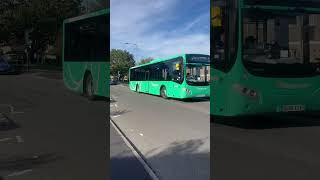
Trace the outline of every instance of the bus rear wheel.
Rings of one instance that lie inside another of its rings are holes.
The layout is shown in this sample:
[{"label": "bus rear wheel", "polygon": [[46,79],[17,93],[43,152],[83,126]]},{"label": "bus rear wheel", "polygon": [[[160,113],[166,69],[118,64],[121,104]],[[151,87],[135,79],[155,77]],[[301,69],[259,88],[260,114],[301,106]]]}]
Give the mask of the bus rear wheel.
[{"label": "bus rear wheel", "polygon": [[167,92],[165,87],[163,87],[165,86],[161,87],[160,94],[162,98],[167,99]]},{"label": "bus rear wheel", "polygon": [[93,79],[91,75],[92,74],[90,74],[86,76],[85,82],[84,86],[85,84],[85,95],[89,100],[93,100],[95,99],[95,95],[93,94],[95,94],[93,84]]}]

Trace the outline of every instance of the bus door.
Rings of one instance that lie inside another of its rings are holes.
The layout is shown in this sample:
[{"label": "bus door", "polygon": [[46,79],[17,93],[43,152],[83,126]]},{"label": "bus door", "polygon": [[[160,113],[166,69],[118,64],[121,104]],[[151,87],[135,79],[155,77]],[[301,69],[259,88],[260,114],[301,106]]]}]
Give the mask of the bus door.
[{"label": "bus door", "polygon": [[183,75],[182,64],[180,62],[176,62],[175,65],[175,70],[173,72],[173,81],[172,86],[174,87],[169,87],[173,90],[172,92],[174,97],[175,97],[179,96],[181,88],[181,86],[183,79]]}]

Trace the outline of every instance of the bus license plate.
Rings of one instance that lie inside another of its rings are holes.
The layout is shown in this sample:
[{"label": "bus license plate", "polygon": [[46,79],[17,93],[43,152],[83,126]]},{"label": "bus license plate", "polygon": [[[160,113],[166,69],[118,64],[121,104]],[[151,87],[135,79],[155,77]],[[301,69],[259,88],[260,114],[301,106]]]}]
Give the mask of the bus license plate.
[{"label": "bus license plate", "polygon": [[197,97],[205,97],[205,95],[203,94],[199,95],[195,96]]},{"label": "bus license plate", "polygon": [[287,105],[283,106],[283,112],[295,112],[304,111],[305,110],[305,106],[303,105]]}]

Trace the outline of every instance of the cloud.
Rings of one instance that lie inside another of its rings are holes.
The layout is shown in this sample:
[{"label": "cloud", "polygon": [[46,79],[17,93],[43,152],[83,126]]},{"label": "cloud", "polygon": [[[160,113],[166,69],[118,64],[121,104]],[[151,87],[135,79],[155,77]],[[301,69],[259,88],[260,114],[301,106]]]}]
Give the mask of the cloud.
[{"label": "cloud", "polygon": [[[183,53],[198,53],[209,54],[210,48],[209,21],[209,3],[201,3],[208,7],[208,12],[199,12],[194,9],[193,4],[185,5],[186,1],[178,0],[111,0],[111,48],[127,49],[139,58],[148,57],[161,58]],[[136,44],[139,46],[127,45],[123,43],[129,43]],[[186,8],[185,11],[181,9]]]}]

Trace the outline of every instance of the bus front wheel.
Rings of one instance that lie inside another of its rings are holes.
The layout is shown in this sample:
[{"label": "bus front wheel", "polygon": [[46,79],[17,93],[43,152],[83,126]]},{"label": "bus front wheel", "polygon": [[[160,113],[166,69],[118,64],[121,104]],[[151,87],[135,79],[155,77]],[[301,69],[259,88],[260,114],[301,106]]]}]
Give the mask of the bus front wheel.
[{"label": "bus front wheel", "polygon": [[91,75],[92,74],[88,74],[86,77],[85,82],[85,96],[90,100],[94,100],[95,98],[94,94],[93,79]]},{"label": "bus front wheel", "polygon": [[161,87],[160,94],[162,98],[167,99],[167,91],[165,87],[163,87],[165,86]]}]

